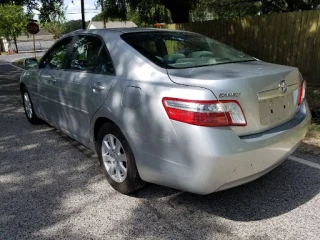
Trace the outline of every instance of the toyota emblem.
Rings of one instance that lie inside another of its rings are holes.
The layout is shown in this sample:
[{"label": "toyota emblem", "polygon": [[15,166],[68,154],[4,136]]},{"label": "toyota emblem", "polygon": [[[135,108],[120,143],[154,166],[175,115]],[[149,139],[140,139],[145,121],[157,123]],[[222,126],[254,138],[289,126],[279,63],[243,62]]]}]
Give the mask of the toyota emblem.
[{"label": "toyota emblem", "polygon": [[280,92],[284,93],[283,94],[287,92],[288,88],[288,86],[285,80],[284,80],[280,82],[279,87]]}]

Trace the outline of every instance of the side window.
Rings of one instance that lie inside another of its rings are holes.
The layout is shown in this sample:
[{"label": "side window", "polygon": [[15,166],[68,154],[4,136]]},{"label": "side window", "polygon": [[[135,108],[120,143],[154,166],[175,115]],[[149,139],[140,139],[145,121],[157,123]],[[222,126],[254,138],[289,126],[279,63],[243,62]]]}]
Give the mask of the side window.
[{"label": "side window", "polygon": [[103,43],[102,42],[98,37],[92,36],[80,36],[76,41],[75,43],[69,59],[71,60],[68,64],[68,68],[75,70],[92,71],[93,71],[96,64],[99,52]]},{"label": "side window", "polygon": [[107,51],[106,47],[104,47],[101,51],[99,56],[95,70],[96,73],[104,74],[108,74],[113,75],[115,74],[115,70],[113,66],[111,58]]},{"label": "side window", "polygon": [[65,56],[72,41],[72,37],[70,37],[65,39],[64,39],[53,48],[51,52],[47,55],[40,65],[45,68],[58,69],[62,68],[63,66]]},{"label": "side window", "polygon": [[144,41],[140,43],[141,47],[142,47],[149,52],[155,55],[157,55],[158,54],[155,41]]}]

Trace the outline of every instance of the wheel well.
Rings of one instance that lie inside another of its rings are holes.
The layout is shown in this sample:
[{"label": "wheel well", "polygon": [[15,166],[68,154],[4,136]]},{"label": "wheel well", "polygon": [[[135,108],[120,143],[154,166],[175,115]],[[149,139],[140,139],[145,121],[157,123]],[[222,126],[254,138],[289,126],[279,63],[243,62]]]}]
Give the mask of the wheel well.
[{"label": "wheel well", "polygon": [[21,91],[26,87],[24,83],[20,83],[20,91]]},{"label": "wheel well", "polygon": [[98,133],[101,127],[106,123],[111,123],[115,125],[117,125],[114,122],[107,118],[101,117],[97,119],[94,126],[94,141],[96,141],[98,136]]}]

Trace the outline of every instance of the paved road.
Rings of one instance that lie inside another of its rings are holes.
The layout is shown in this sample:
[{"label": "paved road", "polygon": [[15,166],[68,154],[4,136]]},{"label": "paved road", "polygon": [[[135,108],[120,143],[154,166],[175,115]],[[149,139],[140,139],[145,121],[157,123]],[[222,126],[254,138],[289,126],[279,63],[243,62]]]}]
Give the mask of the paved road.
[{"label": "paved road", "polygon": [[[14,61],[17,60],[25,58],[29,58],[34,57],[34,53],[23,53],[25,54],[21,54],[5,55],[0,55],[0,64],[2,65],[9,64]],[[43,56],[44,52],[38,52],[37,51],[36,56],[39,57]]]},{"label": "paved road", "polygon": [[320,169],[297,162],[289,160],[267,175],[249,184],[240,187],[206,196],[200,196],[150,184],[132,197],[122,195],[114,191],[107,183],[99,167],[97,157],[90,151],[68,137],[45,124],[38,126],[32,126],[27,122],[22,108],[17,84],[20,70],[2,62],[0,66],[0,239],[150,239],[320,239]]}]

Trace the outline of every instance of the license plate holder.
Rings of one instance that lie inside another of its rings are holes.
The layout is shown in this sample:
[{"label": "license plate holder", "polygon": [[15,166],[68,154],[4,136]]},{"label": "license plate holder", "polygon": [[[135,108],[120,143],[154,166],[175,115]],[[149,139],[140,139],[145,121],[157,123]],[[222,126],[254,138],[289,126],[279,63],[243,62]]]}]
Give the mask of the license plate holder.
[{"label": "license plate holder", "polygon": [[293,114],[294,110],[294,98],[292,93],[291,93],[284,96],[276,97],[268,99],[263,100],[259,102],[260,116],[260,123],[263,125],[271,125],[282,121],[288,118]]}]

